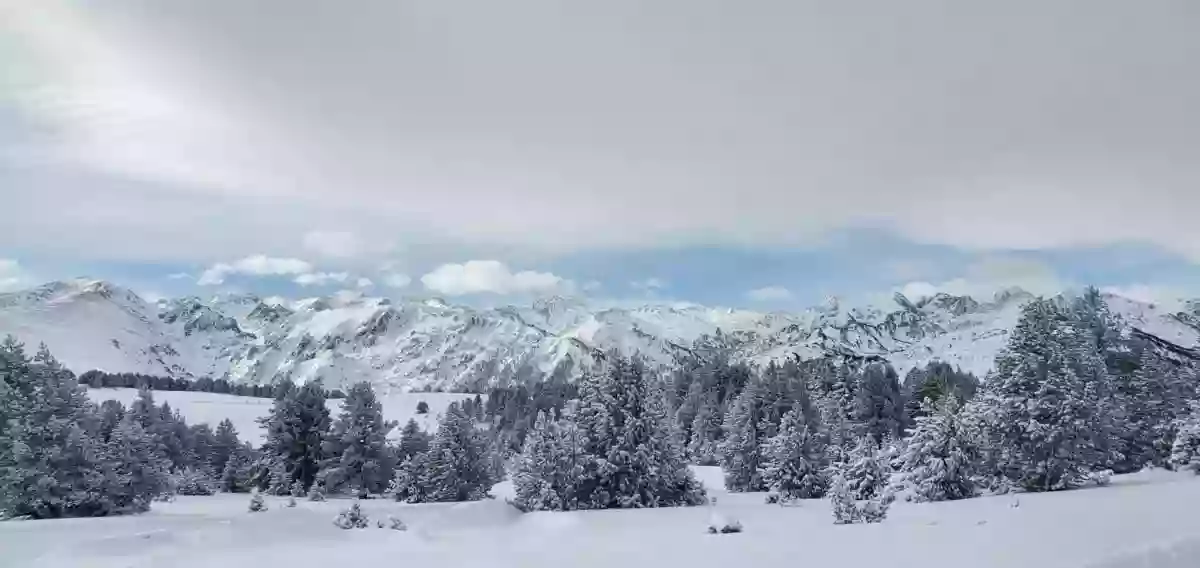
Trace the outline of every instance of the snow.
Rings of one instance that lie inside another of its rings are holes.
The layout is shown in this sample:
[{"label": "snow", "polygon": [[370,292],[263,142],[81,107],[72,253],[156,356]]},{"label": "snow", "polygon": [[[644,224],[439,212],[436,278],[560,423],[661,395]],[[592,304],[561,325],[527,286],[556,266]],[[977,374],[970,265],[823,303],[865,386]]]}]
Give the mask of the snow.
[{"label": "snow", "polygon": [[[938,296],[916,303],[899,298],[893,305],[854,307],[834,301],[796,313],[763,313],[676,303],[607,303],[576,298],[548,298],[527,306],[477,307],[411,299],[395,301],[358,295],[307,299],[270,318],[260,315],[269,309],[255,296],[220,296],[212,299],[182,298],[149,304],[130,291],[103,281],[54,282],[28,291],[0,295],[0,335],[11,333],[32,346],[43,340],[70,369],[80,373],[95,368],[111,372],[138,372],[158,375],[227,377],[236,382],[269,383],[287,375],[298,383],[320,377],[330,389],[369,379],[378,390],[467,390],[507,381],[523,370],[553,371],[560,362],[588,365],[594,349],[639,352],[655,363],[671,364],[678,351],[702,335],[721,331],[736,339],[738,356],[759,363],[791,356],[814,357],[829,353],[853,352],[887,357],[902,377],[911,367],[939,359],[981,376],[986,375],[1030,295],[1015,289],[984,303],[966,297]],[[1200,330],[1185,323],[1167,308],[1109,294],[1111,309],[1137,327],[1184,347],[1200,345]]]},{"label": "snow", "polygon": [[[250,441],[256,445],[262,443],[262,430],[256,419],[268,415],[273,402],[270,398],[246,397],[224,394],[182,391],[153,391],[156,404],[169,403],[172,408],[179,411],[190,424],[206,422],[214,428],[222,419],[230,418],[243,441]],[[469,398],[474,395],[451,393],[391,393],[379,395],[385,420],[397,421],[399,426],[391,432],[391,437],[397,437],[401,428],[411,418],[415,418],[422,429],[431,432],[436,430],[437,418],[453,402]],[[89,389],[89,398],[98,403],[109,399],[120,401],[128,407],[137,395],[137,389],[121,388],[106,388],[102,389]],[[333,417],[337,416],[341,406],[341,400],[330,400],[326,401]],[[427,414],[416,414],[416,407],[419,401],[428,402],[429,410]]]},{"label": "snow", "polygon": [[[1111,487],[1021,496],[1021,507],[1010,507],[1013,498],[1006,496],[927,504],[896,503],[882,524],[834,526],[825,501],[806,501],[794,508],[765,505],[762,494],[723,494],[713,512],[712,507],[520,514],[499,499],[460,504],[405,505],[383,500],[363,501],[363,510],[372,518],[369,529],[338,530],[330,520],[351,501],[299,502],[296,508],[284,507],[286,498],[269,497],[269,511],[255,514],[246,513],[247,494],[179,498],[173,503],[158,503],[150,513],[134,517],[0,522],[0,566],[30,568],[260,567],[268,564],[299,568],[341,565],[350,560],[367,565],[403,564],[432,567],[539,567],[684,566],[689,568],[806,565],[839,567],[918,566],[925,568],[1175,568],[1200,566],[1200,520],[1192,510],[1200,498],[1200,477],[1158,471],[1116,477]],[[741,521],[746,532],[726,535],[707,535],[707,522],[713,514]],[[375,521],[394,514],[409,526],[408,532],[375,528]]]}]

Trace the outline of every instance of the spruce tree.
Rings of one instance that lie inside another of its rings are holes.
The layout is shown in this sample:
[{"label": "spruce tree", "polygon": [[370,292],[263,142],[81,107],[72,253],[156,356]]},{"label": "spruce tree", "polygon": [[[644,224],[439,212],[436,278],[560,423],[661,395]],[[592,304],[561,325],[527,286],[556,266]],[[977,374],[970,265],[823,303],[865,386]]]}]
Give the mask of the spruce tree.
[{"label": "spruce tree", "polygon": [[1103,397],[1111,392],[1106,373],[1093,345],[1089,344],[1090,333],[1083,333],[1053,301],[1038,299],[1026,304],[1004,350],[996,357],[996,369],[985,382],[982,393],[969,407],[972,415],[968,420],[981,426],[984,437],[985,460],[996,474],[1027,490],[1043,491],[1073,488],[1087,480],[1090,473],[1110,467],[1115,454],[1110,442],[1114,429]]},{"label": "spruce tree", "polygon": [[710,392],[702,400],[695,414],[690,430],[690,437],[688,442],[686,455],[696,464],[706,466],[716,465],[719,445],[722,437],[722,429],[723,415],[715,393]]},{"label": "spruce tree", "polygon": [[116,506],[134,512],[147,511],[153,498],[167,491],[170,485],[170,462],[162,454],[158,443],[154,436],[142,429],[141,425],[130,417],[117,424],[103,450],[103,461],[117,477],[109,479]]},{"label": "spruce tree", "polygon": [[426,501],[437,502],[478,500],[484,498],[495,482],[490,467],[489,445],[482,432],[477,429],[472,418],[466,415],[457,403],[451,403],[443,416],[437,432],[433,438],[421,478],[421,484],[427,490]]},{"label": "spruce tree", "polygon": [[769,491],[782,502],[823,497],[828,484],[824,471],[828,464],[825,438],[816,420],[806,417],[803,409],[796,407],[784,415],[778,434],[768,440],[763,449],[764,461],[761,467],[761,475]]},{"label": "spruce tree", "polygon": [[5,348],[6,381],[10,391],[29,394],[22,397],[23,408],[11,410],[4,435],[7,444],[0,459],[0,511],[12,516],[28,515],[37,518],[100,515],[114,513],[98,458],[99,444],[92,433],[98,424],[95,407],[88,402],[85,387],[78,385],[77,379],[54,359],[43,344],[32,362],[18,359],[24,354],[10,343]]},{"label": "spruce tree", "polygon": [[836,524],[881,522],[885,517],[894,497],[890,487],[890,472],[888,466],[876,448],[877,442],[870,438],[862,438],[845,462],[835,463],[831,469],[831,477],[830,500]]},{"label": "spruce tree", "polygon": [[540,510],[574,510],[579,508],[577,501],[577,480],[582,471],[582,456],[579,451],[579,436],[574,424],[569,417],[554,422],[546,413],[540,413],[533,429],[528,433],[522,452],[515,461],[513,475],[515,498],[514,504],[525,511]]},{"label": "spruce tree", "polygon": [[916,420],[916,425],[906,442],[900,459],[899,476],[901,486],[911,490],[913,499],[918,502],[956,500],[975,496],[978,490],[974,478],[973,464],[977,458],[975,442],[960,420],[958,399],[953,396],[943,396],[935,405],[931,400],[927,400],[925,407]]},{"label": "spruce tree", "polygon": [[898,439],[902,433],[906,417],[904,413],[904,402],[897,376],[891,365],[880,363],[870,363],[862,370],[857,391],[855,397],[854,418],[861,430],[861,434],[869,437],[881,445],[885,439]]},{"label": "spruce tree", "polygon": [[1192,471],[1200,476],[1200,403],[1192,402],[1192,412],[1180,420],[1177,426],[1177,432],[1171,450],[1170,465],[1180,471]]},{"label": "spruce tree", "polygon": [[260,419],[260,423],[266,430],[266,441],[264,450],[271,462],[282,468],[282,475],[277,469],[271,477],[271,487],[276,491],[287,492],[293,481],[300,480],[306,489],[312,486],[323,458],[322,443],[328,431],[330,421],[325,392],[320,380],[313,380],[299,387],[287,386],[286,382],[277,387],[277,397],[268,416]]},{"label": "spruce tree", "polygon": [[352,386],[342,404],[341,412],[324,443],[321,475],[327,490],[335,493],[346,489],[361,497],[384,492],[393,476],[394,456],[387,442],[387,435],[396,424],[383,420],[382,407],[369,383],[361,382]]},{"label": "spruce tree", "polygon": [[211,446],[210,467],[213,471],[220,472],[225,470],[226,464],[231,457],[240,447],[237,430],[230,419],[226,418],[221,421],[216,428]]},{"label": "spruce tree", "polygon": [[401,437],[396,452],[397,461],[401,462],[404,460],[425,452],[429,449],[430,436],[424,432],[415,420],[410,418],[401,431]]}]

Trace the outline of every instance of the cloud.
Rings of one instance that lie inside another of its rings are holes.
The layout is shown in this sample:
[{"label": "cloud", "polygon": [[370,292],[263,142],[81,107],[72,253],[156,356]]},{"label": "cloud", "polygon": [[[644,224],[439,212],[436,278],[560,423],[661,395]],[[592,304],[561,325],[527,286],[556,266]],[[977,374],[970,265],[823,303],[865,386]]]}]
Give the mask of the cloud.
[{"label": "cloud", "polygon": [[0,292],[5,292],[17,290],[26,285],[28,277],[17,260],[0,258]]},{"label": "cloud", "polygon": [[178,273],[173,273],[166,276],[167,279],[174,280],[190,279],[193,276],[189,273],[185,272],[176,272]]},{"label": "cloud", "polygon": [[1168,310],[1175,311],[1181,310],[1184,304],[1183,299],[1195,295],[1190,294],[1179,288],[1141,283],[1135,283],[1126,285],[1101,287],[1102,292],[1120,296],[1141,302],[1161,306]]},{"label": "cloud", "polygon": [[405,288],[413,281],[410,277],[404,274],[396,273],[391,273],[384,276],[384,285],[393,288]]},{"label": "cloud", "polygon": [[569,290],[572,286],[571,282],[551,273],[531,271],[512,272],[504,263],[494,260],[473,260],[462,264],[446,264],[421,277],[421,281],[426,288],[437,293],[453,296],[482,293],[507,294],[538,293],[553,293]]},{"label": "cloud", "polygon": [[1069,286],[1048,264],[1032,259],[1004,256],[994,256],[981,259],[970,265],[962,276],[938,283],[915,281],[904,284],[896,290],[915,302],[940,293],[969,296],[982,300],[991,299],[997,291],[1011,287],[1017,287],[1038,295],[1053,295],[1061,292]]},{"label": "cloud", "polygon": [[[249,249],[281,256],[305,255],[304,235],[313,227],[354,227],[360,244],[383,239],[551,252],[703,244],[802,244],[831,229],[862,225],[887,228],[923,242],[984,249],[1049,248],[1131,241],[1147,242],[1200,259],[1200,226],[1191,217],[1200,207],[1200,114],[1193,109],[1200,92],[1193,56],[1200,44],[1188,3],[1093,2],[1086,26],[1059,26],[1075,17],[1073,4],[995,2],[976,8],[879,2],[869,10],[794,1],[735,11],[675,0],[638,8],[638,26],[628,26],[628,2],[591,3],[581,10],[546,11],[536,3],[377,2],[351,11],[286,0],[258,0],[252,15],[235,3],[193,2],[164,11],[142,1],[116,4],[40,0],[5,3],[5,66],[18,74],[3,94],[5,164],[0,187],[27,187],[5,205],[22,212],[0,234],[0,250],[31,246],[92,256],[227,258]],[[996,36],[1022,38],[1013,49],[995,49]],[[325,253],[348,254],[350,240],[325,247]],[[221,219],[221,231],[196,231],[214,219]],[[413,33],[394,33],[399,20]]]},{"label": "cloud", "polygon": [[374,282],[370,279],[365,277],[361,277],[356,280],[356,286],[359,288],[369,288],[374,286]]},{"label": "cloud", "polygon": [[666,287],[666,283],[662,279],[652,277],[644,280],[630,282],[630,286],[636,289],[642,290],[647,292],[660,290]]},{"label": "cloud", "polygon": [[364,245],[354,233],[342,231],[310,231],[303,237],[303,245],[305,249],[325,257],[344,259],[358,257],[363,251]]},{"label": "cloud", "polygon": [[793,297],[791,292],[787,288],[780,286],[768,286],[761,288],[751,290],[746,293],[746,297],[754,301],[765,302],[789,300]]},{"label": "cloud", "polygon": [[302,286],[323,286],[334,282],[343,283],[347,281],[350,277],[349,273],[343,272],[332,273],[326,272],[316,272],[312,273],[306,273],[298,275],[293,281]]},{"label": "cloud", "polygon": [[313,271],[313,266],[305,261],[293,258],[278,258],[261,255],[253,255],[231,263],[217,263],[205,270],[196,283],[202,286],[223,284],[228,276],[236,274],[256,276],[271,276],[302,275]]}]

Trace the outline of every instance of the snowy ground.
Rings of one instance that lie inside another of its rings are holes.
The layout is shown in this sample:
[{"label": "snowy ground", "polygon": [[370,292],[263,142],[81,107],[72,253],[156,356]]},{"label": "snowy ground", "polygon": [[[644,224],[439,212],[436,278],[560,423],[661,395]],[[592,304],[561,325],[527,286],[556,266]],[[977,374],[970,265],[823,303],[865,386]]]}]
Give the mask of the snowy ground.
[{"label": "snowy ground", "polygon": [[[169,403],[172,408],[178,410],[191,425],[207,421],[214,429],[221,420],[229,418],[237,429],[241,439],[257,444],[261,443],[262,429],[255,420],[269,413],[273,400],[268,398],[244,397],[225,394],[179,391],[153,391],[155,404]],[[475,395],[448,393],[394,393],[380,396],[385,419],[398,421],[399,425],[392,433],[394,437],[408,419],[415,417],[424,430],[431,431],[435,429],[437,417],[452,402],[469,398]],[[110,399],[119,400],[127,406],[137,397],[137,390],[129,388],[105,388],[101,389],[89,389],[89,397],[96,402]],[[331,417],[336,418],[342,400],[328,400],[327,404],[331,411]],[[430,406],[429,414],[416,415],[416,407],[419,401],[425,401]]]},{"label": "snowy ground", "polygon": [[247,495],[181,498],[136,517],[0,522],[0,566],[53,568],[83,566],[91,568],[128,567],[325,567],[337,565],[403,565],[439,568],[678,566],[693,568],[743,566],[795,566],[965,568],[1194,568],[1200,565],[1200,516],[1194,513],[1200,498],[1200,477],[1154,472],[1116,478],[1112,487],[1021,497],[1017,508],[1011,496],[935,504],[897,504],[886,521],[878,525],[834,526],[823,500],[787,508],[762,504],[762,495],[720,495],[719,510],[745,524],[744,534],[706,535],[707,508],[520,514],[499,500],[449,505],[404,505],[386,501],[365,502],[373,521],[394,513],[410,525],[408,533],[375,528],[345,531],[334,528],[330,519],[349,502],[300,503],[296,509],[285,508],[283,498],[269,498],[270,511],[254,514],[246,512]]}]

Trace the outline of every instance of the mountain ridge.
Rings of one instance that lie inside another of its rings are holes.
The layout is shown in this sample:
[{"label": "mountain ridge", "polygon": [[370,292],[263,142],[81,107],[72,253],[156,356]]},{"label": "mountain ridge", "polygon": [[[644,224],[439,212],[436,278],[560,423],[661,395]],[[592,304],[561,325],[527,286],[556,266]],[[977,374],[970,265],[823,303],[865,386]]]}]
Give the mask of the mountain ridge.
[{"label": "mountain ridge", "polygon": [[[1034,296],[1020,289],[1001,290],[989,301],[941,293],[914,301],[898,293],[886,306],[847,306],[835,298],[800,312],[759,312],[678,302],[631,304],[562,297],[541,298],[529,304],[478,308],[430,298],[393,300],[357,294],[307,298],[282,306],[252,295],[185,296],[151,303],[119,285],[99,280],[55,281],[29,289],[0,295],[0,334],[12,333],[27,343],[46,342],[67,366],[78,372],[94,369],[185,377],[211,376],[252,383],[321,378],[332,388],[366,379],[382,390],[476,390],[500,383],[567,379],[603,351],[639,352],[655,363],[668,365],[700,336],[722,332],[740,358],[757,363],[793,356],[839,355],[889,360],[900,372],[936,359],[981,375],[987,372],[1019,315],[1021,305]],[[1180,312],[1107,293],[1111,307],[1135,329],[1187,350],[1200,345],[1200,301],[1188,302]]]}]

